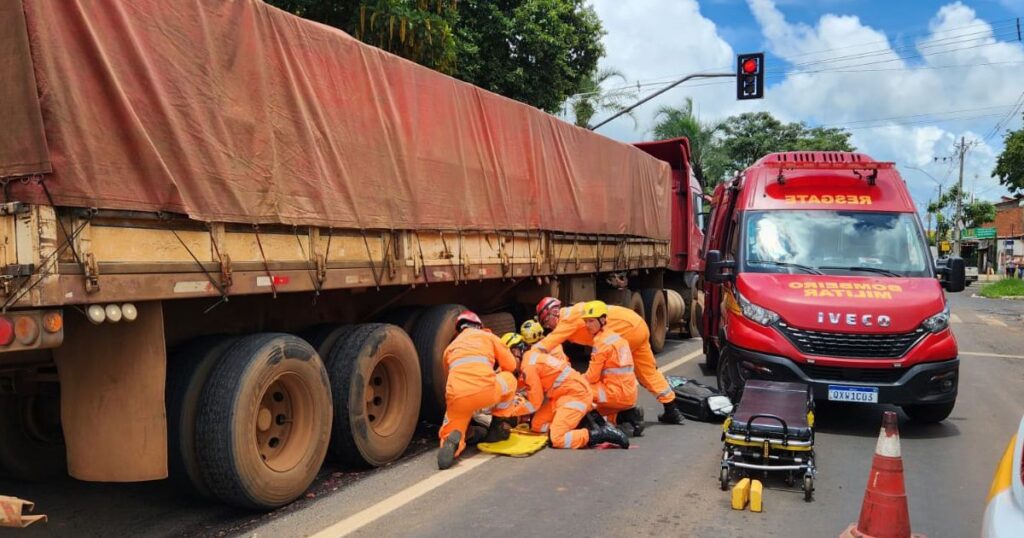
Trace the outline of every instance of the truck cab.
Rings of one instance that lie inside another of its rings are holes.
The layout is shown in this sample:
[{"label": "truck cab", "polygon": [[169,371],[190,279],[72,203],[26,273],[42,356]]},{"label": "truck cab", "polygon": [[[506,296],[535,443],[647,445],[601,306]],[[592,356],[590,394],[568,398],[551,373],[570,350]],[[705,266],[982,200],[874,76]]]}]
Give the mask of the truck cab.
[{"label": "truck cab", "polygon": [[949,327],[950,310],[943,291],[961,291],[965,284],[963,259],[951,257],[943,267],[936,266],[912,200],[893,163],[879,162],[864,154],[841,152],[789,152],[768,154],[731,181],[719,185],[713,196],[710,227],[705,246],[705,307],[702,324],[708,366],[716,370],[719,388],[737,400],[747,379],[799,381],[810,385],[816,400],[895,404],[901,406],[911,418],[924,422],[941,422],[951,413],[957,396],[959,359],[956,340]]}]

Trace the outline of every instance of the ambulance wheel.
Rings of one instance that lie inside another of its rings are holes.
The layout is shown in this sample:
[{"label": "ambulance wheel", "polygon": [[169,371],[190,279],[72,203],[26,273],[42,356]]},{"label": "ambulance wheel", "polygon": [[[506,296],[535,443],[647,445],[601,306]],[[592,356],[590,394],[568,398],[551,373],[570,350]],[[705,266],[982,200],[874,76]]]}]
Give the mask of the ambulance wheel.
[{"label": "ambulance wheel", "polygon": [[421,390],[419,363],[414,345],[406,333],[397,326],[380,323],[360,324],[346,337],[337,341],[327,357],[326,362],[334,404],[333,428],[329,451],[333,458],[355,465],[377,467],[395,460],[403,454],[412,438],[418,421]]},{"label": "ambulance wheel", "polygon": [[422,382],[421,403],[421,412],[424,419],[439,423],[444,414],[445,404],[445,389],[447,377],[447,369],[443,359],[443,352],[456,336],[455,320],[465,307],[454,304],[444,304],[430,307],[424,310],[411,334],[412,341],[418,354]]},{"label": "ambulance wheel", "polygon": [[723,466],[720,471],[720,486],[722,491],[726,491],[729,489],[730,477],[730,471],[727,466]]},{"label": "ambulance wheel", "polygon": [[914,421],[920,423],[937,423],[946,419],[951,413],[956,402],[947,402],[949,403],[911,405],[901,406],[904,412]]},{"label": "ambulance wheel", "polygon": [[803,483],[804,497],[805,502],[811,502],[813,499],[813,493],[814,489],[813,482],[813,477],[809,475],[805,475],[803,479]]},{"label": "ambulance wheel", "polygon": [[650,332],[650,344],[653,352],[658,353],[662,351],[665,345],[667,333],[668,315],[665,294],[662,289],[648,288],[644,288],[641,292],[642,300],[644,304],[644,309],[647,315],[645,319]]},{"label": "ambulance wheel", "polygon": [[203,480],[213,495],[226,504],[248,509],[265,510],[288,504],[303,494],[315,478],[324,461],[329,445],[333,410],[328,375],[319,356],[309,343],[295,336],[277,333],[262,333],[242,337],[226,351],[210,373],[200,399],[195,435],[196,451]]},{"label": "ambulance wheel", "polygon": [[738,365],[735,358],[728,352],[719,354],[717,368],[717,381],[718,389],[732,400],[733,403],[737,403],[741,400],[744,382],[740,374]]}]

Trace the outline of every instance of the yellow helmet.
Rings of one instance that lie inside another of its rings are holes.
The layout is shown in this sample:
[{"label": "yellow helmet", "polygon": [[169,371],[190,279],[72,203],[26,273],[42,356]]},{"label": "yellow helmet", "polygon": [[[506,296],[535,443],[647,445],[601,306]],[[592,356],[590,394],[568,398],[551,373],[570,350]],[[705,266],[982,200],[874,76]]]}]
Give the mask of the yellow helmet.
[{"label": "yellow helmet", "polygon": [[504,334],[501,338],[502,343],[511,349],[521,345],[526,345],[523,339],[518,333],[511,332]]},{"label": "yellow helmet", "polygon": [[520,334],[525,343],[531,345],[541,340],[544,335],[544,329],[538,321],[530,319],[524,322],[520,328]]},{"label": "yellow helmet", "polygon": [[602,301],[594,300],[595,301],[590,301],[584,304],[584,312],[582,316],[585,319],[594,319],[599,318],[608,314],[608,309],[607,304]]}]

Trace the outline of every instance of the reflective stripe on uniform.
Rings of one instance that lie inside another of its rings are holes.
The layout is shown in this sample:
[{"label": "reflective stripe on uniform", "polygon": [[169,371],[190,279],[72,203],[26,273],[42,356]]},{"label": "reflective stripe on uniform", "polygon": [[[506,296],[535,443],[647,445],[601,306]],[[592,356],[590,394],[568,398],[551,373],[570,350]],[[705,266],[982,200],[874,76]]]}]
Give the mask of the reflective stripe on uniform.
[{"label": "reflective stripe on uniform", "polygon": [[621,339],[621,338],[618,334],[614,333],[613,333],[609,335],[604,339],[604,343],[609,344],[613,344]]},{"label": "reflective stripe on uniform", "polygon": [[673,391],[671,387],[667,387],[667,388],[656,396],[659,398],[664,397],[670,395]]},{"label": "reflective stripe on uniform", "polygon": [[611,368],[607,368],[602,370],[602,375],[611,374],[619,374],[634,373],[634,366],[627,366],[625,367]]},{"label": "reflective stripe on uniform", "polygon": [[547,433],[549,430],[550,424],[545,424],[540,427],[540,432],[545,433]]},{"label": "reflective stripe on uniform", "polygon": [[620,364],[625,365],[629,365],[633,364],[632,355],[631,355],[627,346],[620,346],[618,349],[619,360]]},{"label": "reflective stripe on uniform", "polygon": [[529,413],[533,413],[536,412],[536,408],[528,401],[527,400],[524,404]]},{"label": "reflective stripe on uniform", "polygon": [[509,388],[503,377],[499,375],[496,378],[502,388],[502,393],[504,394],[509,392]]},{"label": "reflective stripe on uniform", "polygon": [[494,409],[502,410],[507,409],[513,405],[514,404],[514,400],[508,400],[510,401],[498,403],[494,407]]},{"label": "reflective stripe on uniform", "polygon": [[556,358],[549,355],[546,360],[547,364],[552,367],[558,367],[562,365],[562,362]]},{"label": "reflective stripe on uniform", "polygon": [[464,357],[453,361],[449,367],[449,369],[455,368],[465,364],[476,363],[481,363],[485,364],[490,365],[491,363],[490,359],[482,356],[472,356],[468,357]]},{"label": "reflective stripe on uniform", "polygon": [[571,439],[572,431],[570,431],[565,433],[564,440],[564,448],[568,449],[571,448]]},{"label": "reflective stripe on uniform", "polygon": [[601,403],[606,403],[607,401],[607,396],[606,392],[602,386],[599,386],[597,390],[598,394],[598,401]]},{"label": "reflective stripe on uniform", "polygon": [[571,408],[576,409],[582,412],[587,412],[587,407],[584,403],[577,401],[571,401],[564,404],[563,407]]},{"label": "reflective stripe on uniform", "polygon": [[572,370],[571,366],[565,366],[563,370],[556,379],[553,384],[551,388],[552,390],[559,387],[567,378],[570,374]]}]

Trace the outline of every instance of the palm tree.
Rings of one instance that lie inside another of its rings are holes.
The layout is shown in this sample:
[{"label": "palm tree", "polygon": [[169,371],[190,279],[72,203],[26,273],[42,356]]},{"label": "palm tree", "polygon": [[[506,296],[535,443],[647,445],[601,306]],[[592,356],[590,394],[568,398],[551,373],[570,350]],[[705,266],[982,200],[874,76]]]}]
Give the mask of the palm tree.
[{"label": "palm tree", "polygon": [[[628,106],[627,102],[636,97],[636,90],[629,88],[606,91],[602,87],[605,83],[613,79],[619,79],[623,82],[627,82],[626,78],[621,72],[614,68],[603,68],[596,71],[582,86],[579,93],[569,99],[574,113],[576,125],[585,128],[589,128],[590,121],[598,111],[614,113],[622,111]],[[634,125],[638,124],[635,117],[631,112],[626,115],[633,119]]]},{"label": "palm tree", "polygon": [[691,153],[691,163],[696,177],[702,186],[707,189],[713,186],[706,183],[705,178],[717,183],[727,167],[715,138],[719,124],[701,122],[694,112],[693,98],[687,98],[681,107],[662,106],[655,116],[656,123],[652,131],[655,138],[661,140],[682,137],[689,138]]}]

